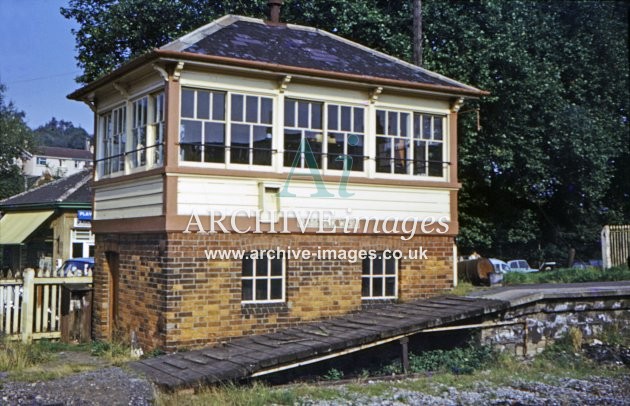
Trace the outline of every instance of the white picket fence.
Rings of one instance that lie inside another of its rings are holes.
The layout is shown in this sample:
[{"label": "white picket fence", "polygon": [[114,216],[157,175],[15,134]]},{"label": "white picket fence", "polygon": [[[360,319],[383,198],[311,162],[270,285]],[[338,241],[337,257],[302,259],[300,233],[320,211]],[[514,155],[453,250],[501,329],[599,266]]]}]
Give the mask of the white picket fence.
[{"label": "white picket fence", "polygon": [[83,270],[78,271],[79,277],[70,272],[66,276],[57,275],[55,271],[36,272],[32,269],[28,268],[23,271],[14,274],[10,271],[5,274],[0,273],[0,337],[7,337],[11,339],[21,339],[26,342],[34,339],[61,338],[60,324],[61,316],[61,296],[62,286],[68,284],[92,284],[92,275],[90,270],[85,270],[85,276]]},{"label": "white picket fence", "polygon": [[601,236],[603,267],[605,269],[615,266],[618,266],[627,263],[628,259],[630,256],[630,225],[607,225],[602,229]]}]

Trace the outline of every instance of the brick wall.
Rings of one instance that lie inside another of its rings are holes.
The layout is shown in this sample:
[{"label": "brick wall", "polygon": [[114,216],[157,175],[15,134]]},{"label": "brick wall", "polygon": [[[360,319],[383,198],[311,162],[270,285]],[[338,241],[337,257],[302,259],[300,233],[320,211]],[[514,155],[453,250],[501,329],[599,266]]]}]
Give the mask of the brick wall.
[{"label": "brick wall", "polygon": [[360,309],[366,304],[361,299],[361,261],[351,263],[345,260],[288,260],[286,270],[286,302],[279,304],[241,304],[241,276],[242,264],[240,260],[206,260],[204,249],[232,249],[253,250],[282,248],[305,249],[315,252],[319,249],[399,249],[406,253],[421,246],[427,250],[428,260],[400,260],[399,265],[399,300],[404,301],[429,296],[452,286],[452,237],[440,236],[421,236],[405,242],[397,236],[231,234],[207,235],[170,233],[149,235],[97,235],[97,270],[95,274],[95,303],[94,325],[97,338],[111,337],[107,303],[110,287],[106,251],[119,252],[120,260],[118,326],[124,336],[135,330],[144,349],[159,347],[169,350],[185,347],[195,347],[242,335],[263,333],[302,322],[339,315]]}]

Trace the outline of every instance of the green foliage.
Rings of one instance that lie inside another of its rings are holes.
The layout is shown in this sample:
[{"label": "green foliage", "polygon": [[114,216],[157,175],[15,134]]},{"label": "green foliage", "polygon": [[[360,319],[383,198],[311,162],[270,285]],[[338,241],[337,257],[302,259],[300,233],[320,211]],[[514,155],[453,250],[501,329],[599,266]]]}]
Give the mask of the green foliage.
[{"label": "green foliage", "polygon": [[410,368],[412,372],[450,372],[456,374],[469,374],[475,371],[486,367],[496,361],[497,355],[490,346],[475,346],[471,345],[466,347],[460,347],[450,350],[436,350],[423,352],[419,354],[410,354]]},{"label": "green foliage", "polygon": [[16,164],[15,160],[23,156],[25,152],[31,149],[34,144],[32,132],[27,126],[24,121],[25,114],[14,106],[12,102],[6,100],[5,92],[7,87],[0,83],[0,200],[2,199],[24,191],[24,181],[21,175],[21,170]]},{"label": "green foliage", "polygon": [[0,342],[0,372],[7,371],[19,371],[32,366],[48,361],[52,359],[52,353],[43,346],[36,344],[25,344],[19,341],[13,341],[6,339]]},{"label": "green foliage", "polygon": [[91,350],[91,354],[95,356],[102,357],[116,365],[120,365],[132,359],[131,352],[131,348],[126,344],[117,340],[112,342],[104,341],[96,341],[92,343]]},{"label": "green foliage", "polygon": [[37,145],[42,146],[60,147],[78,149],[85,149],[86,141],[90,140],[90,137],[86,131],[80,127],[76,127],[70,122],[62,120],[57,120],[53,117],[48,123],[35,129],[34,134],[36,138]]},{"label": "green foliage", "polygon": [[343,379],[344,375],[343,371],[341,371],[335,368],[330,368],[322,377],[326,380],[338,380]]},{"label": "green foliage", "polygon": [[[469,100],[459,114],[460,206],[461,231],[457,241],[462,252],[475,250],[486,256],[563,259],[571,246],[583,257],[596,257],[601,225],[630,222],[630,172],[629,121],[630,99],[627,2],[617,1],[537,1],[469,0],[448,2],[423,0],[424,67],[492,92],[480,100]],[[76,34],[79,64],[84,73],[78,80],[84,83],[97,78],[128,60],[227,13],[264,17],[266,0],[209,2],[198,0],[167,0],[148,2],[141,0],[71,0],[61,13],[79,24]],[[286,0],[283,12],[284,21],[318,27],[407,60],[411,57],[412,14],[411,1],[357,0]],[[475,110],[479,108],[481,129],[477,129]]]},{"label": "green foliage", "polygon": [[590,282],[630,280],[630,269],[626,266],[620,266],[603,270],[593,267],[582,269],[559,269],[551,271],[527,273],[512,272],[504,275],[503,283],[507,285],[549,283],[569,283]]}]

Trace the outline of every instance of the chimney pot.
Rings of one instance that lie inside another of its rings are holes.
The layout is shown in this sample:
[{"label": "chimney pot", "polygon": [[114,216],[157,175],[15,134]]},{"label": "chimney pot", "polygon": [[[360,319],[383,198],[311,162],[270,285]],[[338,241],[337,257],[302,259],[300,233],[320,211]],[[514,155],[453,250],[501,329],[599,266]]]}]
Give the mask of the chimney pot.
[{"label": "chimney pot", "polygon": [[283,0],[268,0],[268,4],[270,11],[270,22],[274,24],[279,24],[280,22],[280,16],[281,8],[283,4]]}]

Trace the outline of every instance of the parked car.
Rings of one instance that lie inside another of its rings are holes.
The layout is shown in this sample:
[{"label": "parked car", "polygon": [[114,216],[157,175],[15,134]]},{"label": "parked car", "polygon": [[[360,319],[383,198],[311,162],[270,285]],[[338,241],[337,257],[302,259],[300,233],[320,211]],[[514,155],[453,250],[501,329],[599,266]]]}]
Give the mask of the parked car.
[{"label": "parked car", "polygon": [[580,261],[574,261],[573,265],[572,266],[573,269],[583,269],[590,268],[591,266],[588,262]]},{"label": "parked car", "polygon": [[493,258],[489,258],[489,260],[494,268],[494,272],[497,273],[504,274],[510,272],[511,270],[508,264],[505,262],[498,259]]},{"label": "parked car", "polygon": [[558,266],[557,262],[549,261],[547,262],[542,262],[542,263],[539,268],[540,271],[550,271],[558,268]]},{"label": "parked car", "polygon": [[531,268],[527,261],[523,259],[517,259],[515,260],[511,260],[506,263],[509,267],[511,271],[525,273],[536,272],[539,270]]},{"label": "parked car", "polygon": [[59,269],[60,275],[67,276],[69,272],[72,272],[73,276],[87,276],[88,270],[93,271],[94,269],[94,257],[88,257],[86,258],[72,258],[65,261],[63,263]]}]

